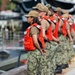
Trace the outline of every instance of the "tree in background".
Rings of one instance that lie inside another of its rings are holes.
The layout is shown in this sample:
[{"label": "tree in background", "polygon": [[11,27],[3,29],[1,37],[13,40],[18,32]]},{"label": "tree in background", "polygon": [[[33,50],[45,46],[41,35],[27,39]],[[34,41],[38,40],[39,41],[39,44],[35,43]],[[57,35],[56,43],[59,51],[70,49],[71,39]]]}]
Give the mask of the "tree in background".
[{"label": "tree in background", "polygon": [[0,0],[0,11],[1,9],[2,1]]},{"label": "tree in background", "polygon": [[6,10],[6,5],[7,7],[8,0],[1,0],[1,4],[2,2],[1,7],[1,11]]},{"label": "tree in background", "polygon": [[7,5],[6,10],[12,10],[17,6],[10,1],[12,0],[9,0]]},{"label": "tree in background", "polygon": [[0,0],[0,3],[1,11],[6,10],[13,10],[15,8],[15,4],[11,3],[11,0]]}]

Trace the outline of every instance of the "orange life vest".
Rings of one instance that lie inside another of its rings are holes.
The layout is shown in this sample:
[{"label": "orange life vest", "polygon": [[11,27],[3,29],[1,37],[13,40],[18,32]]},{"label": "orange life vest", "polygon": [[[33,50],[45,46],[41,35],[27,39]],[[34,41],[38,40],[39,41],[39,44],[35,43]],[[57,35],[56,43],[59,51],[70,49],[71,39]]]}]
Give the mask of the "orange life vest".
[{"label": "orange life vest", "polygon": [[34,51],[36,48],[33,41],[32,37],[30,35],[30,30],[33,26],[37,27],[40,31],[38,39],[40,42],[42,46],[42,48],[45,48],[44,37],[43,39],[43,34],[41,26],[36,23],[33,24],[27,28],[27,30],[23,33],[25,34],[24,37],[25,35],[24,40],[24,49],[27,51]]},{"label": "orange life vest", "polygon": [[50,40],[51,42],[52,38],[52,25],[50,25],[46,32],[46,35],[49,41]]},{"label": "orange life vest", "polygon": [[56,21],[53,15],[52,17],[51,15],[50,20],[56,25],[53,33],[53,35],[56,39],[58,36],[58,32],[59,24],[59,20],[57,23]]},{"label": "orange life vest", "polygon": [[51,16],[50,19],[52,22],[55,20],[54,16]]},{"label": "orange life vest", "polygon": [[57,21],[59,22],[56,22],[56,25],[53,33],[54,37],[58,38],[56,37],[58,37],[58,33],[59,23],[61,21]]},{"label": "orange life vest", "polygon": [[54,15],[58,17],[58,13],[54,13]]},{"label": "orange life vest", "polygon": [[74,22],[73,26],[74,32],[75,30],[75,24]]},{"label": "orange life vest", "polygon": [[52,25],[49,18],[47,17],[49,16],[45,16],[42,18],[48,21],[50,25],[47,30],[46,33],[46,35],[49,41],[50,40],[51,42],[52,38]]},{"label": "orange life vest", "polygon": [[43,16],[42,18],[46,20],[48,20],[48,16]]}]

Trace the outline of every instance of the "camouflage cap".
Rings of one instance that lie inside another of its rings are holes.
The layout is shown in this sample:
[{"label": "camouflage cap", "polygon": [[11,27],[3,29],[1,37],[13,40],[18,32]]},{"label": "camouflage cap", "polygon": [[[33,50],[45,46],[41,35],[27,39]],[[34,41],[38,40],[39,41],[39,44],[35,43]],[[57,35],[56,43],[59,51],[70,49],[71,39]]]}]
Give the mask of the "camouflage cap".
[{"label": "camouflage cap", "polygon": [[53,7],[49,4],[46,4],[47,9],[48,8]]},{"label": "camouflage cap", "polygon": [[63,14],[62,17],[67,18],[70,16],[67,14]]},{"label": "camouflage cap", "polygon": [[38,12],[34,10],[32,10],[26,15],[24,16],[29,17],[31,16],[34,17],[38,17]]},{"label": "camouflage cap", "polygon": [[57,11],[61,11],[63,10],[59,7],[58,7],[54,10]]},{"label": "camouflage cap", "polygon": [[45,6],[44,6],[42,11],[49,13],[48,12],[48,8]]},{"label": "camouflage cap", "polygon": [[67,14],[70,13],[66,10],[62,10],[62,12],[65,14]]},{"label": "camouflage cap", "polygon": [[51,14],[50,10],[49,12],[48,10],[48,16],[52,15]]},{"label": "camouflage cap", "polygon": [[33,8],[33,9],[37,9],[44,12],[48,12],[48,8],[44,5],[40,3],[39,3],[34,7]]},{"label": "camouflage cap", "polygon": [[73,18],[74,17],[70,14],[69,13],[69,18]]},{"label": "camouflage cap", "polygon": [[41,11],[43,11],[43,7],[44,5],[40,3],[37,4],[37,5],[33,7],[33,9],[37,9]]}]

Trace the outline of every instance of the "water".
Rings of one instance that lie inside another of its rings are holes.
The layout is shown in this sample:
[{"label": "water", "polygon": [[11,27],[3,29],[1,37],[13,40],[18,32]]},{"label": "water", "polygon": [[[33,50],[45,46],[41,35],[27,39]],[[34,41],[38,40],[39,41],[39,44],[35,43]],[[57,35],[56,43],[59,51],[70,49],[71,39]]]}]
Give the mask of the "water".
[{"label": "water", "polygon": [[12,59],[13,58],[19,56],[20,51],[14,50],[8,50],[9,52],[9,56],[5,58],[0,58],[0,61]]}]

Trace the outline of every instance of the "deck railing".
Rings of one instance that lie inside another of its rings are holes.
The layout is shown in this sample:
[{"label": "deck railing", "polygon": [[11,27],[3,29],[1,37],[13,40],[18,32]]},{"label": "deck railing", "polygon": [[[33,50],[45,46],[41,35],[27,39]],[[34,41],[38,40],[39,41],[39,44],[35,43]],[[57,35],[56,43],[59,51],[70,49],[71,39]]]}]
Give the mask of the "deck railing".
[{"label": "deck railing", "polygon": [[23,42],[24,32],[19,31],[19,32],[5,31],[1,32],[0,33],[0,50],[3,49],[14,49],[12,50],[19,49],[24,49],[23,46]]}]

